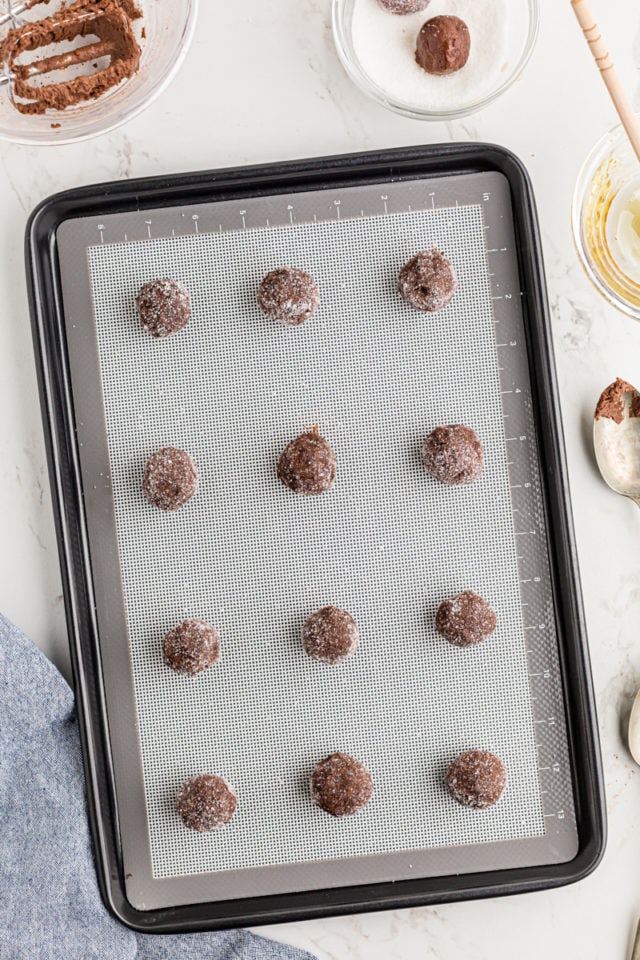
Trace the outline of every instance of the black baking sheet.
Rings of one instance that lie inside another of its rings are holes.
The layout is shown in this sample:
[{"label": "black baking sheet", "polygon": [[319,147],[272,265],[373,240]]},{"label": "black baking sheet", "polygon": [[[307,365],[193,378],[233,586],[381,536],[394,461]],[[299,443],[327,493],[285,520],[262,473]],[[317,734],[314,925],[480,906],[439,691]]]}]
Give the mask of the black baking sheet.
[{"label": "black baking sheet", "polygon": [[[133,211],[130,205],[129,195],[123,196],[120,205],[112,208],[92,209],[92,203],[100,203],[100,191],[91,199],[89,195],[65,201],[55,200],[42,210],[34,223],[34,228],[42,237],[53,225],[45,226],[43,222],[47,216],[52,216],[57,226],[61,221],[66,221],[64,229],[70,230],[69,221],[81,212],[81,219],[85,226],[96,231],[94,235],[86,234],[85,248],[95,246],[96,242],[109,244],[109,223],[115,223],[115,213],[119,218],[123,213],[126,219],[122,221],[127,230],[126,243],[144,242],[146,233],[146,240],[154,240],[153,231],[162,231],[161,223],[163,218],[175,225],[170,228],[173,233],[166,235],[173,237],[174,232],[189,238],[194,233],[207,233],[206,211],[220,211],[225,204],[235,204],[236,214],[245,218],[243,227],[247,227],[246,219],[250,210],[255,211],[257,199],[271,193],[276,198],[292,197],[304,190],[306,194],[297,196],[296,202],[285,205],[293,208],[285,213],[285,207],[281,211],[283,218],[289,217],[293,226],[296,216],[304,221],[305,198],[314,196],[314,206],[317,210],[317,195],[311,189],[320,187],[327,192],[327,204],[331,198],[334,208],[330,214],[338,219],[335,209],[335,200],[339,198],[342,209],[337,212],[346,220],[355,213],[349,210],[349,198],[357,196],[357,190],[364,190],[367,183],[379,183],[383,185],[379,193],[380,216],[393,216],[391,194],[397,191],[397,184],[391,188],[392,181],[399,179],[400,167],[402,167],[402,179],[419,181],[446,172],[448,176],[457,173],[462,177],[484,170],[498,169],[507,176],[512,194],[519,194],[520,203],[515,208],[515,230],[517,241],[517,255],[522,291],[524,295],[522,299],[527,340],[526,357],[530,364],[536,349],[540,351],[544,362],[539,369],[534,367],[531,386],[531,403],[530,416],[538,422],[538,442],[542,441],[540,447],[536,446],[530,461],[535,465],[539,449],[543,465],[548,467],[549,459],[555,457],[554,464],[558,464],[560,454],[557,416],[553,408],[553,396],[548,379],[552,373],[545,327],[546,314],[541,283],[540,265],[535,259],[535,227],[531,215],[522,205],[523,199],[528,201],[527,185],[517,164],[506,155],[496,151],[483,154],[481,150],[473,151],[460,148],[459,152],[447,150],[430,151],[428,155],[407,153],[390,155],[385,158],[368,156],[361,158],[346,158],[341,161],[324,161],[314,170],[311,166],[306,170],[296,167],[260,172],[229,172],[224,186],[221,182],[221,176],[211,175],[193,179],[191,186],[184,180],[167,181],[149,189],[149,195],[142,205],[147,208],[147,215],[140,213],[137,206]],[[579,610],[578,591],[573,560],[565,554],[562,560],[562,549],[567,547],[566,535],[570,534],[566,514],[566,489],[562,484],[557,490],[544,485],[555,477],[561,480],[556,470],[551,478],[543,467],[540,495],[545,499],[539,502],[546,507],[547,517],[555,509],[561,522],[554,525],[554,537],[549,539],[551,565],[550,572],[552,578],[558,575],[559,564],[565,562],[564,575],[569,577],[568,582],[573,585],[569,592],[568,603],[563,591],[563,601],[556,604],[556,622],[553,626],[560,640],[558,667],[566,681],[568,675],[567,666],[561,662],[566,648],[567,637],[574,647],[571,659],[574,672],[572,682],[567,689],[568,749],[572,747],[571,735],[572,729],[571,700],[572,694],[581,690],[584,703],[578,705],[581,710],[589,709],[588,688],[588,678],[584,668],[584,649]],[[468,894],[474,889],[489,892],[496,887],[489,862],[476,866],[480,872],[468,875],[463,883],[460,877],[425,877],[426,870],[422,870],[423,877],[419,880],[407,880],[406,865],[394,865],[387,874],[388,878],[399,880],[392,887],[386,886],[386,892],[391,899],[381,897],[380,889],[370,885],[362,891],[354,878],[343,881],[352,884],[351,888],[340,889],[343,870],[333,872],[332,883],[340,885],[331,891],[320,893],[311,891],[307,894],[301,893],[287,899],[290,905],[289,916],[295,915],[297,908],[295,901],[299,901],[301,910],[307,915],[325,908],[329,899],[333,901],[329,909],[344,910],[356,905],[359,892],[368,910],[377,903],[381,905],[402,902],[394,897],[408,896],[410,884],[418,884],[422,891],[416,894],[426,901],[438,897],[450,898],[464,893]],[[503,874],[505,881],[510,882],[517,888],[519,875],[526,873],[521,882],[536,885],[536,871],[541,870],[546,883],[556,882],[570,874],[574,877],[578,869],[576,865],[587,856],[591,864],[595,861],[594,848],[599,846],[600,833],[597,828],[599,817],[599,808],[597,803],[591,806],[593,833],[585,844],[583,811],[580,804],[580,785],[576,775],[582,770],[590,771],[588,787],[596,797],[598,792],[598,785],[594,767],[589,769],[594,760],[595,754],[583,750],[571,759],[573,785],[576,790],[576,810],[577,814],[575,851],[565,857],[565,862],[541,867],[534,855],[531,865],[520,870],[512,869]],[[212,904],[189,908],[181,907],[181,917],[172,914],[171,921],[166,917],[166,908],[172,906],[165,901],[160,909],[150,909],[143,896],[131,894],[131,877],[128,892],[129,900],[133,899],[138,909],[132,910],[130,904],[120,903],[117,911],[125,916],[128,920],[146,926],[187,923],[208,925],[233,922],[235,917],[244,921],[257,920],[255,899],[242,898],[233,904],[225,903]],[[110,624],[108,618],[113,616],[114,605],[113,600],[114,589],[105,597],[105,577],[98,577],[96,582],[97,552],[94,547],[92,568],[85,562],[79,565],[84,567],[82,573],[91,577],[96,594],[98,617],[98,646]],[[82,364],[74,363],[73,356],[74,344],[68,340],[74,321],[68,315],[67,309],[66,324],[66,347],[69,351],[75,398],[82,395],[86,385],[82,384]],[[45,274],[38,267],[38,262],[32,261],[37,270],[34,279],[37,284],[40,307],[53,291],[50,285],[54,277],[49,275],[50,266],[45,266]],[[72,270],[63,271],[63,288],[65,281],[74,290],[87,283],[88,273],[85,260],[80,259],[76,276]],[[80,515],[75,516],[75,523],[88,521],[84,533],[89,532],[89,547],[91,539],[91,515],[95,513],[95,505],[90,503],[92,495],[86,488],[86,472],[84,478],[84,490],[86,510],[84,517]],[[543,721],[549,728],[546,735],[559,729],[564,730],[564,720],[562,703],[559,711],[555,708]],[[137,744],[133,744],[128,756],[124,749],[120,749],[113,758],[116,771],[119,764],[135,768]],[[545,816],[558,820],[557,826],[561,827],[561,821],[567,818],[572,819],[572,812],[564,801],[561,806],[555,805],[554,809],[545,808]],[[264,909],[273,911],[269,916],[282,917],[282,908],[274,897],[263,896],[259,898]],[[87,733],[107,729],[104,716],[98,717],[98,709],[87,726]],[[492,301],[496,319],[500,318],[500,308],[509,309],[509,302],[500,302],[504,295],[494,289],[496,300]],[[92,668],[82,667],[77,672],[94,686],[100,674]],[[110,820],[108,812],[101,806],[96,809],[97,818],[108,830]],[[120,820],[120,838],[126,834],[125,819],[130,818],[131,804],[125,806],[125,815]],[[47,345],[45,358],[55,366],[67,358],[61,355],[55,358]],[[95,382],[95,370],[89,361],[85,365],[84,375]],[[64,479],[69,483],[82,482],[81,476],[72,477],[67,470],[63,470]],[[545,670],[536,671],[534,662],[529,672],[531,685],[536,682],[534,674],[541,673],[544,681]],[[238,206],[235,199],[231,200],[231,194],[244,195],[247,202]],[[69,588],[73,587],[78,599],[82,597],[83,589],[70,581]],[[541,531],[546,534],[548,529],[543,513],[539,519]],[[487,251],[493,250],[499,263],[501,247],[491,247],[487,241]],[[62,412],[62,393],[57,389],[56,407]],[[97,754],[91,766],[97,773],[100,766],[100,759]],[[60,322],[58,333],[64,335],[62,320],[63,309],[57,315]],[[569,633],[565,632],[562,619],[569,615]],[[550,767],[562,761],[555,750]],[[71,558],[72,566],[76,566],[81,559],[76,548],[76,556]],[[544,438],[540,429],[542,415],[546,416]],[[305,884],[301,883],[296,887],[281,887],[283,891],[291,889],[302,890]],[[80,460],[86,459],[87,455],[81,447],[75,451],[80,454]],[[79,416],[87,412],[78,408],[75,412],[77,428]],[[60,439],[56,443],[56,457],[62,452]],[[365,871],[360,876],[372,879],[375,873]],[[75,201],[81,204],[81,211],[71,209]],[[588,738],[593,734],[588,723],[585,732]],[[174,905],[184,901],[184,897],[176,896]],[[455,855],[445,870],[452,873],[450,864],[455,862]],[[263,889],[265,895],[270,888],[269,883],[265,883]],[[33,241],[32,252],[38,243],[32,232]],[[557,825],[547,824],[546,833]],[[291,875],[299,880],[302,876],[299,872]],[[71,227],[75,230],[81,220],[77,220]],[[109,777],[110,787],[115,786],[110,773]],[[535,436],[528,435],[530,442],[535,443]],[[506,293],[513,297],[514,289],[509,289]],[[494,858],[494,863],[500,863],[500,855]],[[373,194],[368,190],[368,198],[371,203]],[[106,697],[108,705],[109,691],[107,682]],[[135,230],[142,231],[142,236],[136,236]],[[117,282],[119,275],[117,269],[114,273]],[[478,203],[486,202],[480,195]],[[68,291],[65,295],[65,305],[69,297]],[[141,191],[139,187],[136,192],[139,199]],[[530,655],[535,660],[535,649]],[[385,183],[390,186],[387,191],[384,187]],[[312,223],[312,217],[308,215],[308,221]],[[67,433],[67,442],[72,436]],[[67,519],[72,519],[73,510]],[[509,395],[505,393],[505,404]],[[189,899],[188,888],[185,897]],[[103,616],[100,623],[101,607]],[[118,850],[117,857],[123,856]],[[542,760],[540,767],[546,766]],[[367,866],[367,857],[363,862]],[[202,875],[199,879],[201,888]],[[240,210],[246,211],[240,215]],[[176,231],[176,221],[179,225]],[[579,869],[584,870],[584,864]],[[558,690],[562,693],[561,685]]]}]

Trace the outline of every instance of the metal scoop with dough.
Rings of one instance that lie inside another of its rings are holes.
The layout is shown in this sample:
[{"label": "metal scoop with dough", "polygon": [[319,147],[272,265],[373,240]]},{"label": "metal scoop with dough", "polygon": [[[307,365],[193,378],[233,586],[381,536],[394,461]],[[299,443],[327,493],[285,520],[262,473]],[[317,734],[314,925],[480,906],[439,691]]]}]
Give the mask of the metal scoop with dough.
[{"label": "metal scoop with dough", "polygon": [[[640,395],[636,389],[626,382],[618,379],[603,392],[597,407],[594,425],[594,444],[596,457],[601,474],[609,487],[617,493],[631,499],[640,506]],[[630,717],[628,735],[629,749],[636,763],[640,764],[640,691],[635,698]]]}]

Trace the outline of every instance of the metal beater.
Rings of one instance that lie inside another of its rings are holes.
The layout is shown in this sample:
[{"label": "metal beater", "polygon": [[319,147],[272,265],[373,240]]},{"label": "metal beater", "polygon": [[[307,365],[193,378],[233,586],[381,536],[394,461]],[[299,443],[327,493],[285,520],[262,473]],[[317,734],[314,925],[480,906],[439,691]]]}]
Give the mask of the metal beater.
[{"label": "metal beater", "polygon": [[[21,15],[36,6],[48,4],[51,0],[26,0],[15,5],[9,0],[8,9],[0,17],[0,29],[10,23],[10,29],[0,43],[0,86],[8,86],[12,103],[20,112],[34,114],[43,113],[48,109],[54,109],[94,99],[116,84],[139,65],[140,48],[131,30],[131,21],[141,15],[131,0],[77,0],[69,5],[63,4],[58,11],[40,20],[27,21]],[[106,57],[110,58],[107,66],[86,76],[72,78],[56,83],[38,85],[30,82],[35,78]],[[73,50],[24,63],[17,62],[20,56],[50,45],[90,35],[98,37],[97,41],[87,43]]]}]

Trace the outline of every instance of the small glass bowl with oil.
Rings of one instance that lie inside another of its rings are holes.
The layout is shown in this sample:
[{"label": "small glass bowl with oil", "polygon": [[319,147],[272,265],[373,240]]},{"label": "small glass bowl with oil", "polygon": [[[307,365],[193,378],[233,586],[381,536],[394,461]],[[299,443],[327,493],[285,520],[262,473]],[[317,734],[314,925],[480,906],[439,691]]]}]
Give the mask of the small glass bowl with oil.
[{"label": "small glass bowl with oil", "polygon": [[618,126],[608,133],[595,147],[587,159],[578,178],[573,200],[572,221],[574,241],[581,262],[589,278],[608,302],[629,316],[640,321],[640,164],[622,127]]}]

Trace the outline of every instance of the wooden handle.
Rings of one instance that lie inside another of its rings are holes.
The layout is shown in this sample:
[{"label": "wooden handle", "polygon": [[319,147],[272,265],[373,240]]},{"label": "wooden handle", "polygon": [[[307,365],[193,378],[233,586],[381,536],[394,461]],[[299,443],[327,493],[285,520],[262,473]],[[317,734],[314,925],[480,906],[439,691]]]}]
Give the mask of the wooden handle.
[{"label": "wooden handle", "polygon": [[571,0],[571,4],[607,88],[616,110],[637,156],[640,161],[640,123],[629,97],[616,70],[610,54],[590,9],[588,0]]},{"label": "wooden handle", "polygon": [[636,933],[636,937],[634,943],[633,951],[632,955],[631,960],[640,960],[640,922],[639,922]]}]

